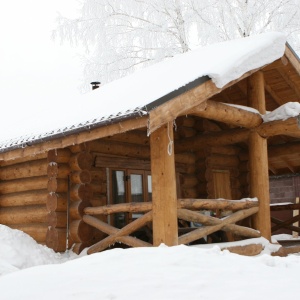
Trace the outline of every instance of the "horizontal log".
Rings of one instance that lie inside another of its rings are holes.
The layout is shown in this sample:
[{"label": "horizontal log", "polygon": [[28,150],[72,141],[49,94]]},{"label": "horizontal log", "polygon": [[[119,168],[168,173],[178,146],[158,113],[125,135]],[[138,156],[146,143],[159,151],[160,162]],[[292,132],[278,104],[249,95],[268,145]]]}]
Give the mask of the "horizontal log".
[{"label": "horizontal log", "polygon": [[89,248],[87,254],[91,254],[105,250],[108,246],[116,242],[120,237],[127,236],[134,232],[145,225],[152,220],[152,212],[151,212],[146,213],[146,214],[130,223],[121,229],[116,232],[116,233],[111,235]]},{"label": "horizontal log", "polygon": [[47,185],[47,189],[49,193],[66,193],[68,190],[68,181],[67,179],[63,179],[57,178],[51,177],[53,178],[49,178]]},{"label": "horizontal log", "polygon": [[68,164],[64,163],[58,163],[60,164],[54,163],[49,163],[47,169],[47,174],[49,178],[53,177],[58,178],[67,178],[70,172],[70,168]]},{"label": "horizontal log", "polygon": [[48,227],[47,233],[46,236],[46,246],[50,248],[57,252],[62,252],[66,251],[66,243],[67,233],[65,228],[60,228]]},{"label": "horizontal log", "polygon": [[180,244],[186,244],[196,240],[202,238],[219,230],[221,230],[227,225],[234,223],[252,215],[258,212],[258,207],[254,207],[246,209],[245,209],[234,213],[226,218],[222,219],[222,223],[218,224],[219,225],[208,226],[204,226],[193,231],[187,234],[185,234],[179,237],[178,242]]},{"label": "horizontal log", "polygon": [[195,107],[188,112],[188,113],[196,116],[210,119],[232,125],[247,128],[254,128],[258,126],[263,122],[260,114],[251,112],[245,109],[240,108],[228,105],[223,103],[207,100],[207,105],[203,110],[203,106]]},{"label": "horizontal log", "polygon": [[178,117],[176,120],[176,125],[179,126],[191,127],[192,129],[195,125],[196,121],[194,117],[192,116],[181,116],[183,117]]},{"label": "horizontal log", "polygon": [[70,174],[70,178],[71,182],[77,184],[84,183],[90,183],[91,181],[91,175],[90,171],[86,170],[83,170],[79,171],[74,171]]},{"label": "horizontal log", "polygon": [[33,177],[40,176],[46,176],[47,174],[47,168],[48,164],[46,159],[42,159],[40,160],[36,160],[28,162],[25,162],[0,168],[0,180],[11,180],[16,179]]},{"label": "horizontal log", "polygon": [[48,211],[61,211],[63,212],[67,210],[67,202],[68,202],[66,193],[58,193],[60,194],[54,193],[48,193],[47,198],[46,206]]},{"label": "horizontal log", "polygon": [[106,194],[107,190],[107,186],[106,182],[102,183],[104,182],[91,182],[90,186],[93,192],[93,193]]},{"label": "horizontal log", "polygon": [[231,156],[235,156],[239,154],[240,152],[240,148],[235,146],[225,146],[223,147],[208,147],[204,150],[206,150],[206,157],[207,155],[218,154]]},{"label": "horizontal log", "polygon": [[98,215],[102,214],[107,215],[115,213],[124,212],[130,212],[134,213],[147,212],[151,210],[152,210],[152,202],[131,202],[129,203],[124,203],[109,205],[98,207],[88,207],[84,209],[84,213],[90,215]]},{"label": "horizontal log", "polygon": [[48,220],[47,219],[48,212],[45,206],[46,205],[37,205],[33,206],[15,207],[1,208],[0,213],[0,223],[3,224],[7,225],[16,224],[27,224],[40,223],[44,223]]},{"label": "horizontal log", "polygon": [[235,200],[217,199],[219,200],[213,199],[179,199],[178,201],[179,203],[178,208],[184,208],[192,210],[230,210],[234,211],[244,209],[250,208],[259,206],[258,205],[258,201],[256,201],[245,199],[239,200]]},{"label": "horizontal log", "polygon": [[185,138],[192,137],[196,135],[197,135],[197,130],[193,128],[189,127],[179,126],[177,126],[176,130],[177,134],[178,132],[179,138]]},{"label": "horizontal log", "polygon": [[148,116],[143,116],[132,119],[126,120],[110,124],[106,126],[102,126],[99,128],[95,128],[78,133],[71,134],[67,136],[56,138],[50,141],[43,142],[29,147],[21,148],[16,149],[11,151],[0,153],[0,160],[11,160],[19,158],[27,157],[45,152],[54,149],[58,149],[67,147],[72,145],[79,144],[97,139],[111,135],[132,130],[139,128],[147,128]]},{"label": "horizontal log", "polygon": [[[85,215],[83,218],[83,221],[92,226],[105,233],[109,235],[117,234],[119,230],[119,229],[116,228],[94,217]],[[116,242],[122,242],[122,243],[132,247],[150,247],[153,245],[151,244],[143,241],[134,237],[128,236],[119,236],[121,237],[117,237]]]},{"label": "horizontal log", "polygon": [[[116,156],[112,156],[96,155],[95,166],[99,168],[104,168],[108,167],[115,168],[127,168],[138,169],[149,170],[151,169],[150,164],[150,160],[142,159],[135,159],[133,158],[129,160],[125,157]],[[105,172],[105,176],[106,178],[106,174]]]},{"label": "horizontal log", "polygon": [[69,226],[69,230],[71,239],[76,243],[86,242],[90,241],[93,237],[94,232],[94,228],[89,225],[81,220],[74,220],[76,221],[72,221]]},{"label": "horizontal log", "polygon": [[131,131],[119,134],[114,135],[103,139],[103,140],[110,141],[124,142],[125,143],[141,145],[146,145],[146,146],[150,144],[149,139],[148,135],[147,137],[147,132],[145,131],[135,130],[137,131]]},{"label": "horizontal log", "polygon": [[57,228],[66,228],[67,226],[67,212],[58,212],[50,211],[47,216],[47,220],[48,226],[51,226]]},{"label": "horizontal log", "polygon": [[53,163],[51,162],[60,163],[68,163],[70,158],[72,154],[70,150],[66,148],[64,149],[57,149],[49,150],[48,153],[47,157],[48,163]]},{"label": "horizontal log", "polygon": [[81,153],[73,154],[71,157],[69,161],[69,165],[72,171],[74,170],[75,171],[86,170],[90,169],[93,163],[93,156],[88,152],[79,152]]},{"label": "horizontal log", "polygon": [[221,166],[235,168],[233,167],[238,167],[239,163],[239,160],[237,156],[222,155],[218,154],[215,154],[206,158],[206,166]]},{"label": "horizontal log", "polygon": [[194,175],[190,175],[188,176],[180,176],[180,183],[182,187],[184,187],[188,188],[196,186],[199,182],[198,183],[198,178]]},{"label": "horizontal log", "polygon": [[89,145],[90,144],[83,142],[85,143],[75,143],[69,147],[68,148],[74,155],[74,153],[85,152],[90,152]]},{"label": "horizontal log", "polygon": [[[259,206],[257,201],[245,199],[240,200],[210,199],[179,199],[177,205],[178,208],[184,208],[192,210],[232,210],[232,211],[255,207]],[[88,215],[100,215],[102,214],[107,215],[115,213],[126,212],[136,213],[141,212],[149,212],[152,208],[152,202],[133,202],[129,203],[124,203],[109,205],[98,207],[88,207],[84,209],[84,213]]]},{"label": "horizontal log", "polygon": [[40,223],[42,224],[21,224],[11,225],[9,226],[10,228],[20,230],[24,232],[33,238],[36,242],[41,243],[45,243],[46,241],[46,236],[48,228],[48,225],[46,224]]},{"label": "horizontal log", "polygon": [[24,157],[14,158],[15,159],[1,160],[0,162],[0,166],[3,167],[14,165],[21,163],[26,163],[30,161],[34,161],[43,159],[47,158],[47,152],[43,152],[43,153],[36,154]]},{"label": "horizontal log", "polygon": [[268,147],[268,153],[270,159],[274,158],[288,156],[292,153],[300,153],[300,142],[296,142],[292,143],[286,143],[281,145],[271,146]]},{"label": "horizontal log", "polygon": [[198,189],[197,187],[192,187],[194,188],[182,188],[181,191],[182,197],[187,198],[197,198],[199,194]]},{"label": "horizontal log", "polygon": [[70,195],[70,200],[73,201],[80,201],[78,200],[85,201],[90,201],[93,197],[93,190],[91,185],[89,184],[76,184],[71,186]]},{"label": "horizontal log", "polygon": [[195,151],[201,147],[210,146],[224,146],[231,145],[247,141],[249,133],[249,130],[245,129],[229,129],[231,130],[216,132],[212,132],[208,134],[204,134],[182,140],[177,141],[174,145],[175,149],[175,153],[180,153],[190,151]]},{"label": "horizontal log", "polygon": [[8,181],[4,181],[0,182],[0,193],[3,194],[7,194],[21,192],[36,190],[41,190],[47,188],[48,181],[48,177],[46,176],[39,176],[41,177],[37,177],[18,179]]},{"label": "horizontal log", "polygon": [[196,156],[192,153],[181,153],[179,154],[175,154],[175,161],[176,163],[191,164],[195,164],[196,160]]},{"label": "horizontal log", "polygon": [[293,117],[286,120],[281,120],[264,123],[257,128],[256,130],[258,134],[262,137],[266,138],[279,135],[283,135],[298,138],[300,138],[299,116],[297,117]]},{"label": "horizontal log", "polygon": [[40,204],[45,205],[47,200],[48,192],[45,188],[44,190],[37,190],[22,192],[7,194],[0,195],[0,207],[6,207],[23,206],[38,205]]},{"label": "horizontal log", "polygon": [[[91,176],[91,180],[95,180],[104,181],[106,182],[107,178],[106,178],[107,176],[106,167],[92,167],[90,171]],[[125,160],[129,161],[126,159],[125,159]]]}]

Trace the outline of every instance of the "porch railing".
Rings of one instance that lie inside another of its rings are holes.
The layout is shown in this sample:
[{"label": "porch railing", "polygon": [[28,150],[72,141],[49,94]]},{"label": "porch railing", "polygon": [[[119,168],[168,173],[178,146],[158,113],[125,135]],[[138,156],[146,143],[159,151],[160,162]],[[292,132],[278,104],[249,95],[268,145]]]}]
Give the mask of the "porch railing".
[{"label": "porch railing", "polygon": [[[193,229],[189,232],[178,237],[179,244],[188,244],[220,230],[245,237],[259,237],[260,233],[256,230],[243,226],[234,224],[258,212],[258,201],[251,199],[234,200],[216,199],[178,199],[177,209],[178,219],[190,222],[201,224],[201,227]],[[88,249],[88,253],[101,252],[116,242],[120,242],[132,247],[152,246],[152,244],[131,236],[131,234],[152,222],[152,202],[144,202],[142,203],[126,203],[96,207],[88,207],[84,209],[83,221],[108,235],[108,236]],[[144,213],[142,216],[123,227],[119,229],[104,222],[95,217],[97,215],[109,215],[117,213]],[[215,212],[215,216],[209,216],[199,212],[206,210]],[[222,212],[226,212],[226,216],[222,218]]]}]

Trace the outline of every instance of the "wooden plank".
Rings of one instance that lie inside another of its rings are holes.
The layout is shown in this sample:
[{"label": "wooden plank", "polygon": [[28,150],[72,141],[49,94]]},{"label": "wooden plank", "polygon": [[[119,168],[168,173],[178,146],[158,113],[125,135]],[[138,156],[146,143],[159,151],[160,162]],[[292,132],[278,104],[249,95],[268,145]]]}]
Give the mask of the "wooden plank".
[{"label": "wooden plank", "polygon": [[166,125],[164,125],[150,135],[151,161],[152,189],[153,217],[153,245],[157,246],[163,243],[169,246],[178,245],[177,206],[176,183],[175,163],[174,156],[174,145],[169,143],[173,141],[173,125],[171,122]]}]

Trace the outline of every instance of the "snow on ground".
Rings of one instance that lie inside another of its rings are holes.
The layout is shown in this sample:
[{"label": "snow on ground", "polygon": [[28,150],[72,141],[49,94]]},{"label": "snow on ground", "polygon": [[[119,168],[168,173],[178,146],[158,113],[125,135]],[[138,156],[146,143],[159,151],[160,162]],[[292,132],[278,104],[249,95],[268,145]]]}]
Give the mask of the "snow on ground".
[{"label": "snow on ground", "polygon": [[278,299],[293,299],[300,291],[298,280],[300,269],[300,256],[292,255],[284,258],[280,257],[272,257],[269,253],[273,247],[265,240],[259,239],[255,241],[265,245],[265,250],[263,254],[253,257],[245,257],[230,253],[226,250],[221,252],[219,245],[213,245],[209,248],[203,248],[183,246],[169,247],[162,245],[156,248],[115,249],[88,256],[84,255],[76,256],[70,252],[68,258],[64,255],[56,254],[45,247],[39,246],[31,239],[23,233],[1,226],[0,231],[1,254],[0,267],[2,271],[6,266],[9,272],[0,277],[0,284],[1,298],[6,300],[15,299],[85,299],[156,299],[160,300],[171,299],[200,299],[204,300],[217,299],[229,300]]}]

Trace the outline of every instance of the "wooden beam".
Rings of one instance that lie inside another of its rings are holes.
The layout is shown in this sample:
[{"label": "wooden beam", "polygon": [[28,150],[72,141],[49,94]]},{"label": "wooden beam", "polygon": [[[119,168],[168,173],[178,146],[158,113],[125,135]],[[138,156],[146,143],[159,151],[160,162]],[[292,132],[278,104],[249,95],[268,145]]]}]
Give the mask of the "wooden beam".
[{"label": "wooden beam", "polygon": [[258,134],[262,137],[266,138],[279,135],[283,135],[298,138],[300,138],[300,118],[298,115],[297,117],[293,117],[286,120],[280,120],[268,122],[261,124],[256,130]]},{"label": "wooden beam", "polygon": [[285,51],[285,55],[288,59],[291,64],[298,74],[300,77],[300,64],[299,60],[295,55],[290,49],[290,48],[286,46]]},{"label": "wooden beam", "polygon": [[276,103],[281,106],[282,105],[286,103],[282,98],[277,95],[275,91],[271,88],[271,86],[266,83],[265,84],[265,89],[271,96]]},{"label": "wooden beam", "polygon": [[101,138],[128,131],[140,128],[147,127],[148,117],[144,116],[138,118],[127,120],[110,125],[108,125],[98,128],[93,129],[79,133],[61,137],[45,142],[23,148],[21,148],[2,153],[0,153],[0,160],[11,160],[28,156],[34,156],[37,154],[43,153],[49,150],[55,149],[59,149],[64,148],[69,146],[86,142]]},{"label": "wooden beam", "polygon": [[215,84],[210,80],[207,81],[185,93],[180,95],[169,101],[159,106],[151,111],[149,120],[148,135],[149,135],[154,131],[164,124],[171,121],[176,119],[178,116],[183,115],[194,107],[201,104],[208,99],[240,81],[248,77],[252,74],[258,71],[263,68],[263,67],[248,71],[239,78],[230,82],[221,88],[217,88]]},{"label": "wooden beam", "polygon": [[278,70],[288,65],[289,62],[287,57],[285,55],[283,56],[279,59],[276,60],[272,63],[263,68],[262,72],[263,71],[267,71],[271,70],[278,69]]},{"label": "wooden beam", "polygon": [[202,105],[195,107],[188,112],[188,114],[210,119],[232,125],[248,128],[253,128],[259,126],[263,122],[262,118],[259,114],[248,111],[245,109],[240,108],[221,103],[209,100],[207,100],[207,104],[205,108]]},{"label": "wooden beam", "polygon": [[300,153],[300,142],[295,142],[293,143],[287,143],[279,145],[271,146],[269,146],[268,152],[269,158],[274,158],[283,156],[287,156],[293,153]]},{"label": "wooden beam", "polygon": [[265,82],[263,73],[260,70],[252,75],[248,78],[247,92],[248,98],[248,106],[257,109],[261,114],[265,114],[266,112],[265,94],[264,87]]},{"label": "wooden beam", "polygon": [[173,246],[178,244],[177,206],[176,183],[174,148],[172,143],[173,139],[173,123],[171,122],[164,125],[155,131],[150,136],[151,160],[152,190],[153,218],[153,245],[157,246],[163,243],[169,246]]},{"label": "wooden beam", "polygon": [[[269,182],[268,167],[268,159],[267,140],[261,137],[258,133],[253,131],[249,136],[249,146],[250,194],[251,197],[257,197],[259,200],[259,211],[254,217],[254,227],[261,232],[262,236],[270,240],[271,239],[270,208]],[[264,87],[264,78],[262,72],[258,72],[249,77],[248,83],[248,102],[250,106],[256,109],[263,114],[267,111],[266,110]]]}]

